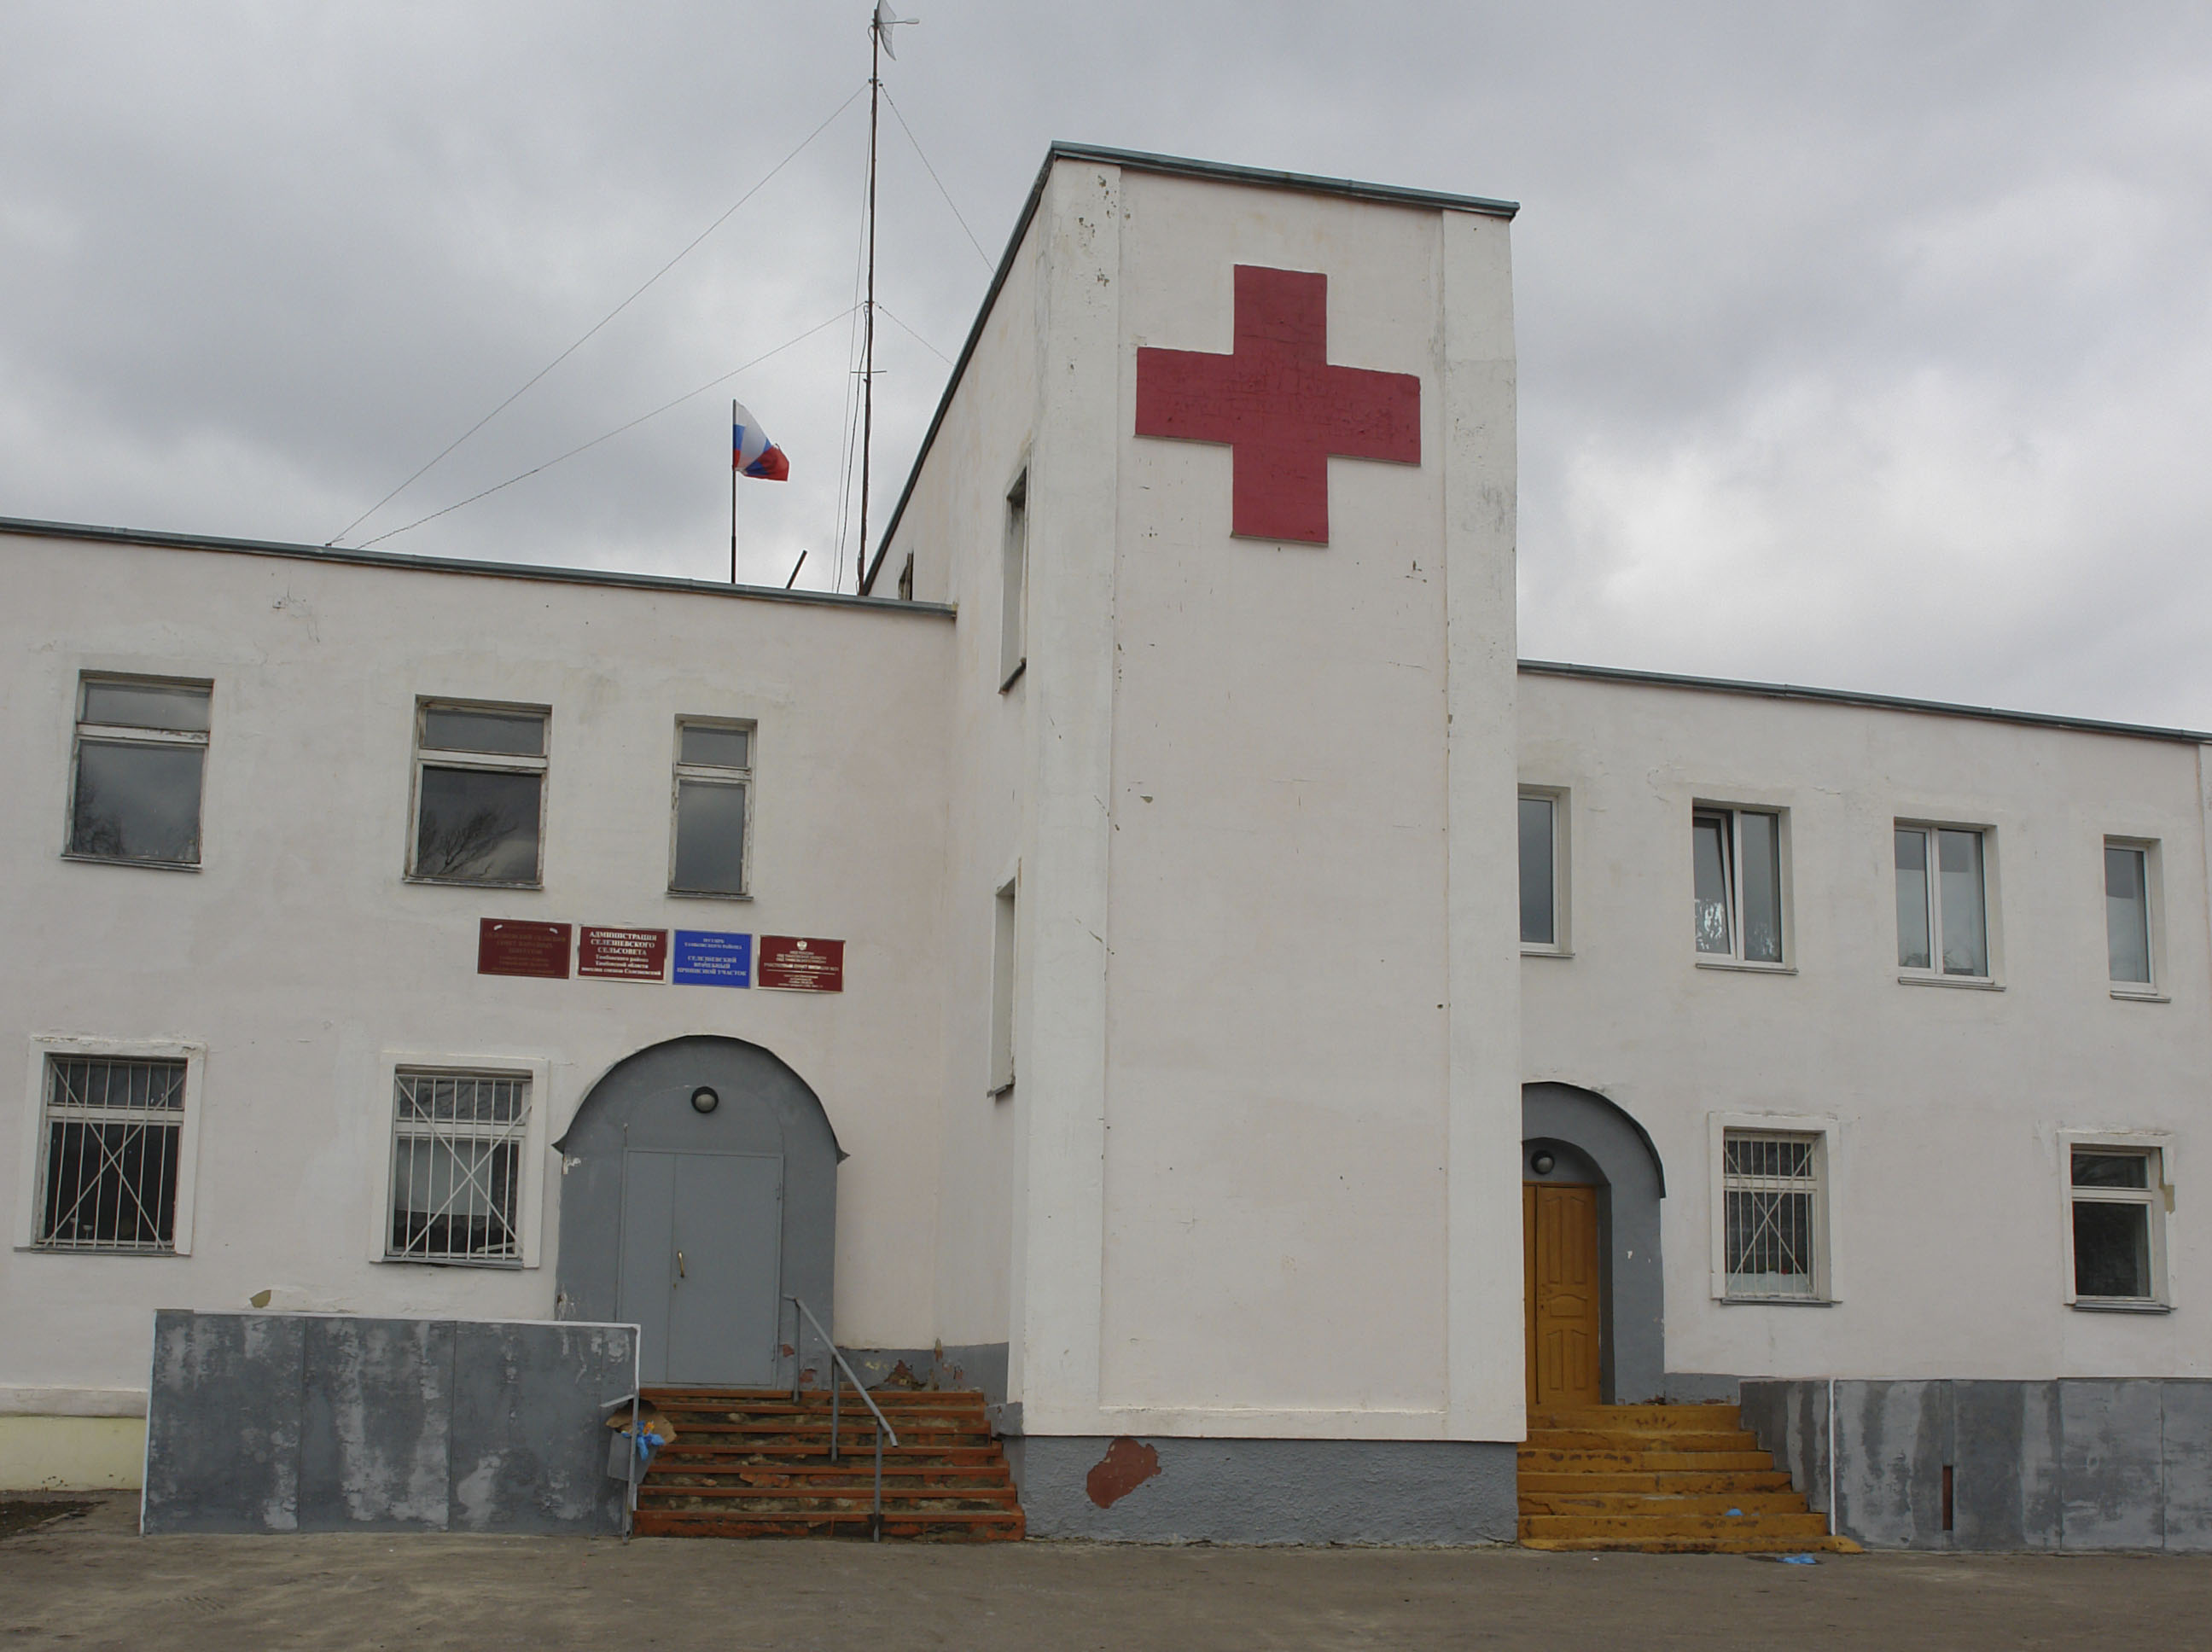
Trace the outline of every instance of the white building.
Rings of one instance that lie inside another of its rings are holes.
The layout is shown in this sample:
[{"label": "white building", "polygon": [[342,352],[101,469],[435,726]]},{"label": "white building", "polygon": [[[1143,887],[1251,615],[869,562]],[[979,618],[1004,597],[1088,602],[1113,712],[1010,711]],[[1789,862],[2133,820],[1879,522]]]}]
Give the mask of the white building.
[{"label": "white building", "polygon": [[[1730,1394],[1742,1379],[2206,1377],[2208,1238],[2188,1193],[2212,1044],[2203,737],[1851,695],[1519,663],[1514,639],[1515,378],[1507,204],[1060,145],[1048,157],[871,572],[877,596],[850,598],[0,519],[7,586],[0,1017],[26,1059],[18,1126],[1,1132],[0,1481],[130,1484],[137,1473],[151,1311],[166,1307],[642,1321],[651,1379],[787,1381],[783,1295],[833,1307],[840,1343],[992,1394],[1036,1530],[1126,1534],[1507,1536],[1530,1404]],[[1121,1436],[1157,1450],[1157,1482],[1102,1503],[1085,1478]],[[1598,1257],[1598,1289],[1572,1301],[1546,1285],[1563,1244]],[[1600,1189],[1549,1205],[1524,1291],[1523,1219],[1542,1183]],[[680,1289],[660,1263],[693,1235]]]}]

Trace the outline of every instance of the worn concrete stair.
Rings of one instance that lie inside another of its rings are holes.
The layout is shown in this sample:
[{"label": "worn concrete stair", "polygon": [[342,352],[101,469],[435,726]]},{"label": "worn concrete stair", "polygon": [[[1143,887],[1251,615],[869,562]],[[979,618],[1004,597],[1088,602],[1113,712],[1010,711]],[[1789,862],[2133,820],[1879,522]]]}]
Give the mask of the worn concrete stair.
[{"label": "worn concrete stair", "polygon": [[[641,1396],[670,1421],[677,1437],[656,1456],[640,1487],[635,1531],[641,1535],[742,1538],[870,1535],[877,1427],[864,1405],[848,1389],[841,1399],[837,1459],[830,1456],[830,1406],[827,1393],[807,1392],[795,1406],[788,1390],[648,1389]],[[980,1392],[886,1391],[872,1394],[900,1443],[884,1449],[883,1461],[883,1536],[922,1540],[971,1541],[1020,1539],[1026,1527],[1000,1444],[990,1429]]]},{"label": "worn concrete stair", "polygon": [[1519,1451],[1519,1537],[1524,1546],[1548,1550],[1670,1552],[1857,1552],[1857,1544],[1828,1534],[1826,1518],[1812,1512],[1729,1404],[1703,1406],[1611,1406],[1530,1413],[1528,1437]]}]

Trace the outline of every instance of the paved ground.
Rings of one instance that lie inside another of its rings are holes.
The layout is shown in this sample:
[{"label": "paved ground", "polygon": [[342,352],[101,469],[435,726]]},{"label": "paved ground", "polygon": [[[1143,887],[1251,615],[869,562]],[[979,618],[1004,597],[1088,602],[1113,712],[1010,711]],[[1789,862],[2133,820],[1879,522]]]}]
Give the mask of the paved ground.
[{"label": "paved ground", "polygon": [[1563,1556],[1517,1552],[1148,1548],[1049,1543],[971,1546],[420,1537],[137,1538],[134,1502],[105,1498],[89,1510],[0,1539],[0,1652],[33,1647],[257,1652],[264,1649],[826,1649],[866,1652],[940,1647],[1030,1652],[1127,1648],[1162,1652],[1340,1648],[1774,1649],[2179,1648],[2212,1644],[2212,1558],[1829,1557],[1815,1568],[1721,1557]]}]

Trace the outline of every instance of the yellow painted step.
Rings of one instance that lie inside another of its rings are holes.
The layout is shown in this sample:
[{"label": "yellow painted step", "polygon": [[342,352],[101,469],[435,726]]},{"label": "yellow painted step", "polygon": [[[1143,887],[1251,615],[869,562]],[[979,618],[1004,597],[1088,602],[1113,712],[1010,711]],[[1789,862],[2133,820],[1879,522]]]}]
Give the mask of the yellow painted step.
[{"label": "yellow painted step", "polygon": [[1654,1538],[1640,1540],[1610,1538],[1522,1538],[1521,1546],[1536,1551],[1586,1552],[1721,1553],[1740,1554],[1790,1552],[1854,1554],[1863,1552],[1860,1546],[1845,1537],[1824,1537],[1803,1539],[1747,1534],[1724,1539],[1692,1538]]},{"label": "yellow painted step", "polygon": [[1567,1473],[1635,1471],[1641,1472],[1684,1471],[1710,1473],[1772,1470],[1771,1455],[1763,1451],[1688,1453],[1660,1451],[1577,1449],[1555,1450],[1522,1447],[1517,1459],[1522,1472]]},{"label": "yellow painted step", "polygon": [[1719,1473],[1695,1471],[1614,1471],[1567,1473],[1523,1472],[1519,1477],[1519,1488],[1525,1492],[1628,1492],[1680,1494],[1791,1491],[1791,1482],[1787,1473],[1778,1470],[1752,1471],[1740,1470]]},{"label": "yellow painted step", "polygon": [[1521,1515],[1520,1533],[1524,1542],[1533,1537],[1626,1537],[1630,1540],[1653,1540],[1656,1537],[1827,1537],[1827,1520],[1821,1515]]},{"label": "yellow painted step", "polygon": [[1570,1492],[1534,1491],[1524,1486],[1518,1496],[1520,1515],[1681,1515],[1724,1516],[1734,1509],[1747,1515],[1772,1514],[1803,1515],[1807,1510],[1803,1498],[1791,1490],[1749,1492],[1735,1491],[1689,1494],[1661,1494],[1595,1491],[1581,1489]]},{"label": "yellow painted step", "polygon": [[1531,1431],[1523,1445],[1529,1449],[1667,1450],[1678,1452],[1756,1451],[1761,1449],[1755,1434],[1743,1430],[1702,1431],[1673,1430],[1624,1431],[1559,1428]]}]

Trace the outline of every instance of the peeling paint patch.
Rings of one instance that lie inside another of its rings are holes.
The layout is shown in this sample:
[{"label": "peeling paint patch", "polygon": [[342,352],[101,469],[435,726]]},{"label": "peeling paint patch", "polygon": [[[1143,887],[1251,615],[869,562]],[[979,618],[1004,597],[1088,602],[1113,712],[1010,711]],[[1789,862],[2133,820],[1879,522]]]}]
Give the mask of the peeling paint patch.
[{"label": "peeling paint patch", "polygon": [[1085,1485],[1090,1501],[1101,1509],[1109,1508],[1161,1472],[1157,1449],[1127,1436],[1113,1439],[1102,1460],[1089,1471]]}]

